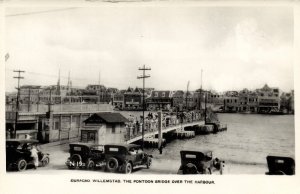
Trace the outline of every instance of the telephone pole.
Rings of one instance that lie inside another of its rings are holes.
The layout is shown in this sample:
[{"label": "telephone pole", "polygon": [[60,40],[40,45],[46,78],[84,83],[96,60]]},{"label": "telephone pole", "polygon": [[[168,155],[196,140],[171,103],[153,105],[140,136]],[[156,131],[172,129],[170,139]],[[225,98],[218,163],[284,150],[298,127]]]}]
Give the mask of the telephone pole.
[{"label": "telephone pole", "polygon": [[201,99],[202,101],[202,75],[203,71],[201,68],[201,83],[199,95],[198,104],[199,102],[198,107],[200,111],[202,108]]},{"label": "telephone pole", "polygon": [[151,68],[146,68],[144,64],[143,67],[142,67],[137,70],[143,71],[143,74],[142,75],[137,77],[137,79],[143,79],[143,90],[142,103],[143,117],[142,132],[142,148],[144,151],[144,131],[145,131],[144,127],[145,123],[144,119],[145,117],[144,118],[145,104],[145,79],[150,77],[150,75],[146,75],[145,73],[147,70],[151,70]]},{"label": "telephone pole", "polygon": [[19,75],[12,78],[18,79],[18,87],[16,88],[17,90],[16,108],[15,123],[14,131],[13,132],[11,136],[12,138],[16,138],[16,133],[18,121],[18,117],[19,105],[20,87],[20,80],[25,78],[23,77],[21,77],[21,73],[25,73],[25,71],[19,70],[14,70],[13,72],[19,73],[17,74]]},{"label": "telephone pole", "polygon": [[30,112],[30,108],[31,98],[31,90],[29,87],[28,96],[28,112]]}]

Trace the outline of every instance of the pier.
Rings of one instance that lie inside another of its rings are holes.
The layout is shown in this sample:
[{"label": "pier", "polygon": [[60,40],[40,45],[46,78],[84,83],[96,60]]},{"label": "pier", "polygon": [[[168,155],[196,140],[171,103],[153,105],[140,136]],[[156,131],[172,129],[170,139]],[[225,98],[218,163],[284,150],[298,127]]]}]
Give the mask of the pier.
[{"label": "pier", "polygon": [[[177,129],[183,129],[187,127],[200,126],[205,125],[204,120],[197,120],[199,121],[194,121],[180,124],[164,127],[162,129],[162,134],[168,133],[171,132],[175,133]],[[126,143],[131,143],[136,142],[142,139],[142,134],[140,134],[132,138],[126,140]],[[144,137],[144,138],[151,137],[152,137],[159,134],[158,129],[157,131],[147,132],[146,130]]]}]

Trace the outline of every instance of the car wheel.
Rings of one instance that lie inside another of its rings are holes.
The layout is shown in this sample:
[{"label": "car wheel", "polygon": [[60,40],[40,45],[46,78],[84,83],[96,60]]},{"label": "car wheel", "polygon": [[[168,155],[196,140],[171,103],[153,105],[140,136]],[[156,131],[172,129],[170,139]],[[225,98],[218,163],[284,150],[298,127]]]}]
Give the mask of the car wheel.
[{"label": "car wheel", "polygon": [[109,158],[107,161],[106,167],[108,171],[113,172],[117,170],[119,165],[118,162],[118,160],[116,158],[112,157],[113,158]]},{"label": "car wheel", "polygon": [[148,157],[147,160],[147,164],[146,165],[147,169],[149,169],[152,163],[152,159]]},{"label": "car wheel", "polygon": [[26,160],[22,159],[19,159],[17,163],[17,169],[18,171],[22,171],[26,170],[27,166],[27,164]]},{"label": "car wheel", "polygon": [[125,164],[125,174],[130,174],[132,172],[132,168],[133,168],[131,163],[129,162]]},{"label": "car wheel", "polygon": [[95,165],[94,161],[93,161],[89,159],[88,160],[86,164],[86,169],[90,170],[94,170],[95,169]]},{"label": "car wheel", "polygon": [[198,173],[197,168],[194,164],[190,163],[186,164],[183,168],[183,174],[197,174]]},{"label": "car wheel", "polygon": [[50,159],[51,158],[47,157],[43,159],[42,162],[42,167],[44,167],[48,165],[50,161]]}]

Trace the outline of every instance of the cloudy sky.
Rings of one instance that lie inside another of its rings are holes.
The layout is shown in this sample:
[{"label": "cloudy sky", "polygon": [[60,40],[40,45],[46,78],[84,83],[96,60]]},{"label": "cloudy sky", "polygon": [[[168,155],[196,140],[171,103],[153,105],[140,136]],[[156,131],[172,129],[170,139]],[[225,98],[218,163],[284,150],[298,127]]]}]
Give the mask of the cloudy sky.
[{"label": "cloudy sky", "polygon": [[153,7],[141,6],[137,7],[125,6],[115,7],[79,8],[6,8],[6,51],[10,56],[6,63],[6,91],[13,91],[17,83],[12,77],[17,75],[11,71],[15,69],[25,70],[21,84],[48,85],[57,83],[59,69],[61,69],[61,83],[66,85],[69,70],[73,85],[82,87],[88,84],[97,84],[100,72],[100,82],[107,86],[122,89],[129,87],[142,86],[142,82],[136,78],[141,74],[137,69],[144,64],[152,69],[148,73],[152,76],[146,80],[146,86],[158,89],[186,89],[186,85],[190,80],[190,90],[195,90],[201,86],[201,69],[203,69],[203,88],[220,91],[247,88],[252,89],[261,87],[266,83],[272,87],[278,87],[285,91],[293,90],[293,9],[289,7],[216,7],[184,6]]}]

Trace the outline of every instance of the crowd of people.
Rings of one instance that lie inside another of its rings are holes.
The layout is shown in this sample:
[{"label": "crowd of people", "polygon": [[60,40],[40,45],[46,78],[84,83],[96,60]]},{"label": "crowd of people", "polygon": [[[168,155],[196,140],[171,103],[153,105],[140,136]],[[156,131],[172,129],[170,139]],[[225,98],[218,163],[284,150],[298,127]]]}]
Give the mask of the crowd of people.
[{"label": "crowd of people", "polygon": [[[202,119],[204,118],[203,113],[204,112],[190,111],[188,112],[166,112],[162,114],[162,126],[163,128],[171,126],[178,125],[181,123],[191,122]],[[142,134],[143,116],[137,117],[130,115],[128,119],[129,121],[126,126],[127,130],[127,138],[131,138],[138,135]],[[156,112],[149,112],[146,116],[144,121],[145,125],[144,130],[146,132],[152,132],[158,130],[158,126],[159,122],[158,113]]]}]

